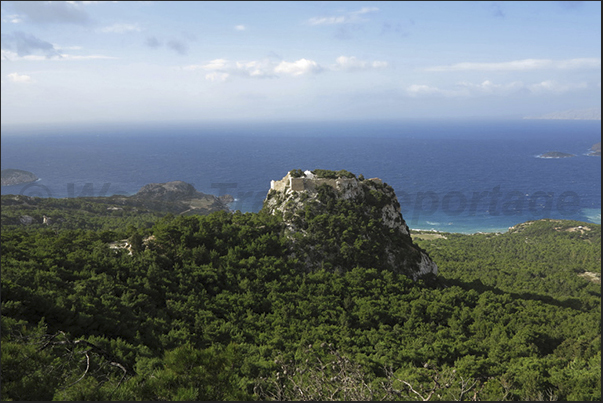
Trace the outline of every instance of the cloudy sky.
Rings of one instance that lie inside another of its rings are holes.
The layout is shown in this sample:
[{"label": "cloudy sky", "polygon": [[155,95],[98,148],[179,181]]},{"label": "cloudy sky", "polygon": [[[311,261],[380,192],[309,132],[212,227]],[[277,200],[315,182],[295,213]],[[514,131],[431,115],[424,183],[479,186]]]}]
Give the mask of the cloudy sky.
[{"label": "cloudy sky", "polygon": [[2,125],[73,122],[122,122],[236,120],[298,121],[467,117],[510,118],[601,106],[601,2],[548,2],[193,2],[1,1],[1,117]]}]

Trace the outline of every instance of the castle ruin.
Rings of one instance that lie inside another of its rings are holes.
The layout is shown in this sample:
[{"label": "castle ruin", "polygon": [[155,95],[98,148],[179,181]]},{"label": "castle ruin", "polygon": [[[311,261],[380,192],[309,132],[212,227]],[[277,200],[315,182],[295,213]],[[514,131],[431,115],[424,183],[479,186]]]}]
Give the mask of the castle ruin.
[{"label": "castle ruin", "polygon": [[[355,185],[358,183],[358,179],[354,178],[339,178],[335,179],[325,178],[319,178],[310,171],[306,170],[303,177],[292,177],[290,173],[289,173],[282,179],[278,181],[272,180],[270,189],[273,190],[283,192],[288,188],[294,191],[314,191],[321,185],[325,184],[339,190],[343,188],[347,188],[351,185]],[[382,184],[381,178],[372,178],[368,180]]]}]

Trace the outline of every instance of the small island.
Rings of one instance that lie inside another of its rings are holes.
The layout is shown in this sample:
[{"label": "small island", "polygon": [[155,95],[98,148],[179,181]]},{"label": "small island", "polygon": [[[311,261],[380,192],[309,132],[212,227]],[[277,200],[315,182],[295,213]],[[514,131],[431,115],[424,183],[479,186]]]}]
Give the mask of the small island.
[{"label": "small island", "polygon": [[573,154],[566,153],[555,151],[551,152],[548,152],[541,155],[538,157],[541,158],[549,159],[564,158],[575,157],[575,155]]},{"label": "small island", "polygon": [[39,179],[37,176],[31,172],[17,169],[5,169],[1,171],[1,186],[9,186],[16,185],[33,182]]},{"label": "small island", "polygon": [[601,142],[598,142],[592,146],[590,152],[586,155],[593,156],[601,156]]}]

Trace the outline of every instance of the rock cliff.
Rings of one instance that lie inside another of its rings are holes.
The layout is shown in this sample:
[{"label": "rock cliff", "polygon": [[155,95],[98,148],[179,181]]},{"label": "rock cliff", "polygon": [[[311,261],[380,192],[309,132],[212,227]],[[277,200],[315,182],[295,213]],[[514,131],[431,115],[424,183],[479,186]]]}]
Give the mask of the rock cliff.
[{"label": "rock cliff", "polygon": [[357,266],[368,268],[385,269],[404,274],[416,280],[427,274],[437,274],[437,266],[422,249],[413,243],[409,229],[400,212],[400,205],[392,188],[377,178],[365,179],[344,171],[330,171],[322,170],[308,171],[292,170],[281,180],[271,182],[271,188],[264,202],[263,210],[271,214],[281,216],[293,245],[292,252],[310,269],[320,267],[337,271],[350,270]]}]

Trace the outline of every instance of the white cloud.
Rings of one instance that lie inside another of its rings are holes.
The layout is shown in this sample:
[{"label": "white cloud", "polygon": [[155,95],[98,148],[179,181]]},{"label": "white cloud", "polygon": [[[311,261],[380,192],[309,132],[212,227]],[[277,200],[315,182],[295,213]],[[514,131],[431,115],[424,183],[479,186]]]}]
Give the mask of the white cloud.
[{"label": "white cloud", "polygon": [[209,81],[216,82],[223,82],[229,77],[229,73],[219,72],[212,72],[207,74],[206,74],[205,78]]},{"label": "white cloud", "polygon": [[360,60],[353,56],[349,57],[345,56],[341,56],[336,59],[336,64],[331,68],[334,70],[345,70],[349,71],[360,70],[364,70],[374,68],[383,68],[388,67],[388,63],[384,61],[373,61],[371,62],[363,60]]},{"label": "white cloud", "polygon": [[262,78],[263,77],[270,77],[274,76],[274,68],[273,64],[268,60],[264,60],[262,61],[236,62],[236,71],[244,75],[248,75],[250,77]]},{"label": "white cloud", "polygon": [[187,70],[191,71],[198,70],[203,70],[221,74],[207,74],[206,79],[213,81],[224,81],[225,78],[232,75],[255,78],[263,78],[274,77],[276,73],[280,73],[295,76],[300,76],[306,74],[317,73],[323,70],[314,60],[302,59],[292,62],[282,61],[277,64],[269,59],[250,61],[241,61],[231,62],[225,59],[214,59],[205,64],[183,66],[183,70]]},{"label": "white cloud", "polygon": [[242,31],[246,30],[246,26],[244,25],[237,25],[233,28],[238,31]]},{"label": "white cloud", "polygon": [[59,59],[53,59],[56,60],[99,60],[106,59],[104,60],[119,59],[116,57],[109,56],[103,55],[79,55],[61,54]]},{"label": "white cloud", "polygon": [[306,75],[319,73],[323,71],[356,71],[385,68],[390,65],[384,61],[369,61],[357,59],[356,57],[341,56],[336,59],[336,63],[324,69],[317,61],[304,58],[291,62],[283,60],[277,62],[269,58],[260,60],[242,61],[230,61],[226,59],[215,59],[203,64],[197,64],[184,66],[181,70],[193,71],[198,70],[202,70],[210,72],[225,73],[225,77],[217,74],[207,74],[206,79],[213,81],[223,81],[226,77],[237,76],[255,78],[273,78],[279,75],[287,75],[295,77]]},{"label": "white cloud", "polygon": [[14,15],[9,15],[2,19],[2,22],[7,23],[13,23],[15,24],[23,22],[23,20],[21,16],[17,14],[12,14]]},{"label": "white cloud", "polygon": [[0,51],[1,55],[1,61],[54,61],[81,60],[111,59],[118,59],[114,57],[102,55],[74,55],[63,53],[59,53],[52,57],[45,56],[41,55],[31,55],[19,56],[18,53],[3,49]]},{"label": "white cloud", "polygon": [[505,94],[517,91],[524,88],[524,84],[520,81],[515,81],[510,83],[504,84],[498,84],[494,83],[489,80],[486,80],[481,83],[475,84],[466,82],[462,82],[457,84],[457,88],[462,89],[468,89],[471,93],[492,94]]},{"label": "white cloud", "polygon": [[365,14],[368,13],[375,12],[379,11],[379,8],[375,7],[364,7],[359,10],[350,14],[355,15]]},{"label": "white cloud", "polygon": [[353,56],[351,57],[341,56],[336,59],[336,63],[335,68],[344,69],[344,70],[363,69],[367,67],[367,62],[360,60]]},{"label": "white cloud", "polygon": [[65,47],[57,45],[54,45],[55,49],[60,50],[81,50],[84,48],[81,46],[65,46]]},{"label": "white cloud", "polygon": [[561,84],[553,80],[547,80],[539,83],[533,84],[528,86],[528,89],[533,92],[538,93],[546,92],[563,93],[587,88],[588,87],[585,82],[577,83],[571,83]]},{"label": "white cloud", "polygon": [[206,64],[207,65],[202,65],[201,68],[208,70],[218,70],[223,69],[227,66],[227,62],[228,63],[226,59],[215,59]]},{"label": "white cloud", "polygon": [[374,61],[370,63],[373,68],[385,68],[389,66],[388,62],[382,61]]},{"label": "white cloud", "polygon": [[225,59],[215,59],[204,65],[189,65],[182,68],[185,70],[196,70],[200,69],[207,70],[222,70],[227,68],[228,61]]},{"label": "white cloud", "polygon": [[324,17],[313,17],[308,20],[309,25],[330,25],[346,23],[350,23],[362,21],[363,20],[359,17],[364,14],[380,11],[377,7],[364,7],[359,10],[353,12],[349,12],[343,15],[338,16]]},{"label": "white cloud", "polygon": [[142,29],[136,24],[119,23],[115,23],[115,24],[101,28],[99,32],[106,33],[116,33],[121,34],[119,33],[134,32],[140,32]]},{"label": "white cloud", "polygon": [[6,77],[11,81],[15,83],[31,83],[33,79],[29,76],[24,74],[19,74],[15,72],[16,73],[7,74]]},{"label": "white cloud", "polygon": [[601,58],[577,58],[575,59],[570,59],[556,62],[559,69],[568,69],[591,68],[601,68]]},{"label": "white cloud", "polygon": [[3,61],[12,61],[20,59],[21,57],[15,52],[4,49],[0,49],[0,60]]},{"label": "white cloud", "polygon": [[288,74],[294,76],[300,76],[305,74],[316,73],[320,72],[323,69],[314,61],[303,58],[293,62],[289,62],[283,61],[278,64],[274,69],[274,73],[281,73]]},{"label": "white cloud", "polygon": [[[5,49],[1,49],[0,52],[0,61],[5,61],[28,60],[25,58],[30,58],[34,55],[20,56],[15,52]],[[33,56],[36,57],[40,57],[40,58],[45,60],[47,58],[44,56]]]},{"label": "white cloud", "polygon": [[601,58],[577,58],[575,59],[560,60],[542,59],[528,59],[505,62],[485,63],[476,63],[468,62],[445,66],[437,66],[426,68],[426,71],[442,72],[451,71],[520,71],[544,69],[570,69],[593,68],[601,68]]},{"label": "white cloud", "polygon": [[337,17],[313,17],[308,20],[309,25],[327,25],[338,24],[342,23],[349,22],[349,17],[345,16],[341,16]]},{"label": "white cloud", "polygon": [[414,84],[407,87],[406,90],[407,94],[413,97],[425,95],[450,96],[456,95],[454,91],[445,90],[439,89],[441,88],[420,84]]},{"label": "white cloud", "polygon": [[193,65],[189,65],[182,68],[186,70],[192,71],[199,70],[211,71],[215,73],[221,73],[226,75],[214,74],[207,74],[206,79],[213,81],[224,81],[225,78],[231,75],[235,75],[255,78],[272,77],[274,76],[274,64],[268,59],[257,61],[241,61],[231,62],[225,59],[215,59],[205,64]]}]

